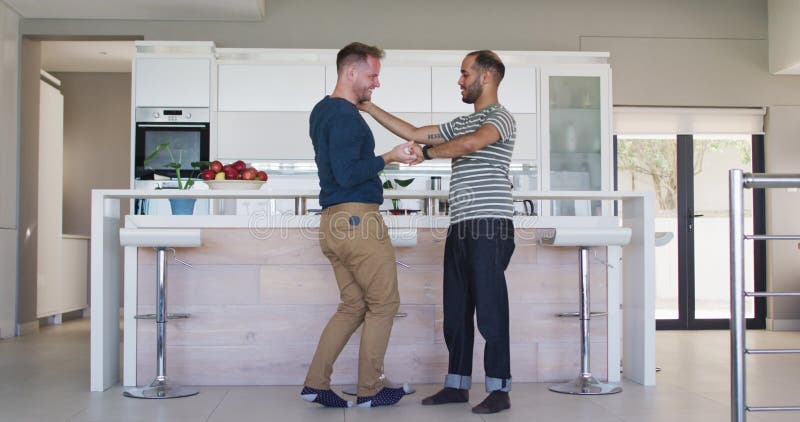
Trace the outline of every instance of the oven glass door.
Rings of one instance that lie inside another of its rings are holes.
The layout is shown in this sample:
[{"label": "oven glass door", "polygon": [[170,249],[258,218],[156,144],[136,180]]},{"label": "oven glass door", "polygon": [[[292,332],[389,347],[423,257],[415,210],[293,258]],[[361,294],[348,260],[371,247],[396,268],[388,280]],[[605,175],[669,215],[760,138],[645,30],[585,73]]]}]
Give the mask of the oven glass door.
[{"label": "oven glass door", "polygon": [[[209,160],[209,123],[137,123],[136,131],[135,178],[139,180],[152,180],[155,174],[172,178],[177,176],[175,170],[166,165],[173,161],[181,161],[181,177],[189,177],[193,170],[191,166],[192,162]],[[164,150],[145,165],[144,160],[149,155],[162,143],[169,143],[172,157]]]}]

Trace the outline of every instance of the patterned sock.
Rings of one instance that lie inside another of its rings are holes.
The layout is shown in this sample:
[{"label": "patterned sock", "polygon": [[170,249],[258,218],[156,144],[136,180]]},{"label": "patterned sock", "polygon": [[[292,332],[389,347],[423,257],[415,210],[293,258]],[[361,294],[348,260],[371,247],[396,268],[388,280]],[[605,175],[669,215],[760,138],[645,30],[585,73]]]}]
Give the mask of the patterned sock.
[{"label": "patterned sock", "polygon": [[373,396],[369,397],[358,397],[357,402],[359,407],[365,408],[383,406],[390,406],[398,403],[403,396],[410,390],[409,384],[405,384],[401,387],[397,388],[391,388],[385,387]]},{"label": "patterned sock", "polygon": [[301,396],[304,400],[315,403],[318,403],[326,407],[343,408],[352,407],[353,402],[344,400],[330,389],[326,390],[319,390],[304,386],[301,392]]}]

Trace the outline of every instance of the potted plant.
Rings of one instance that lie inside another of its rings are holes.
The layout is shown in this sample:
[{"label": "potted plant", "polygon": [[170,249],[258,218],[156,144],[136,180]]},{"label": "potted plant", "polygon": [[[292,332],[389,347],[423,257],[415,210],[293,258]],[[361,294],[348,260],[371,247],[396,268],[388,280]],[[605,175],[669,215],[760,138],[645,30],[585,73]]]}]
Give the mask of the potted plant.
[{"label": "potted plant", "polygon": [[[155,150],[144,159],[143,164],[146,164],[164,151],[169,155],[169,161],[165,166],[175,170],[177,182],[177,189],[182,190],[188,190],[194,185],[196,173],[200,170],[210,165],[209,161],[203,161],[191,162],[192,171],[187,179],[182,179],[181,175],[182,161],[182,154],[180,151],[177,161],[170,147],[170,142],[158,144]],[[173,215],[192,215],[196,200],[196,198],[171,198],[169,199]]]},{"label": "potted plant", "polygon": [[[414,178],[404,179],[389,179],[382,170],[379,174],[384,178],[383,189],[394,189],[397,187],[406,187],[410,185],[415,179]],[[392,202],[392,208],[389,212],[394,215],[400,215],[405,214],[410,210],[405,210],[400,208],[400,199],[395,198],[391,200]]]}]

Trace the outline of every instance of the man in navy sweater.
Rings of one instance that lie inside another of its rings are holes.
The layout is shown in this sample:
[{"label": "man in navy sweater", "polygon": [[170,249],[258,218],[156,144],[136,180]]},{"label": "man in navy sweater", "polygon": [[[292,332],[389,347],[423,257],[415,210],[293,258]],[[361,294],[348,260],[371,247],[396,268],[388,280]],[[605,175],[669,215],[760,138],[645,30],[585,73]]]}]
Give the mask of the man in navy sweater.
[{"label": "man in navy sweater", "polygon": [[358,406],[365,407],[393,405],[403,397],[408,387],[390,388],[384,385],[383,363],[394,318],[400,303],[394,252],[386,226],[377,209],[383,201],[383,188],[378,174],[387,163],[398,162],[410,164],[417,158],[411,149],[413,142],[398,145],[388,152],[376,157],[373,134],[358,110],[357,104],[371,99],[372,90],[379,87],[380,60],[384,54],[380,48],[352,42],[338,52],[337,59],[338,80],[334,91],[315,106],[310,117],[310,136],[313,143],[321,190],[319,200],[323,209],[320,224],[320,244],[323,253],[331,262],[340,292],[340,305],[324,329],[307,375],[301,395],[306,400],[330,407],[349,407],[353,404],[344,400],[330,389],[330,380],[334,362],[355,330],[363,323],[358,366]]}]

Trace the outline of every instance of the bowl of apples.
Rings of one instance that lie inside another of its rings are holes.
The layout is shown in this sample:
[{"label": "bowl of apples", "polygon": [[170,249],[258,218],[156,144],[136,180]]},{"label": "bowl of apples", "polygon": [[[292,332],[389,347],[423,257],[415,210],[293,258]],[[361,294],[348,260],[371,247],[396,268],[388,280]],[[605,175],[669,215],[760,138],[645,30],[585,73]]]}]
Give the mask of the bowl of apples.
[{"label": "bowl of apples", "polygon": [[232,163],[223,165],[220,161],[215,161],[211,162],[209,168],[201,173],[202,180],[207,184],[210,189],[221,190],[258,190],[267,181],[268,177],[267,173],[247,166],[245,162],[239,160]]}]

